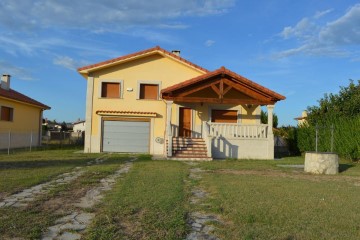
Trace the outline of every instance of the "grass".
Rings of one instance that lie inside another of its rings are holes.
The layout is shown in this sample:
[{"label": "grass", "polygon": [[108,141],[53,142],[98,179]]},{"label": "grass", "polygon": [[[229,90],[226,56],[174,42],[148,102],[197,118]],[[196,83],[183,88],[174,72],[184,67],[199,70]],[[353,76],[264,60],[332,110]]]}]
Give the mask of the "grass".
[{"label": "grass", "polygon": [[134,163],[133,168],[116,186],[114,190],[109,194],[97,213],[96,219],[86,237],[86,239],[184,239],[186,232],[186,197],[184,182],[188,169],[186,165],[180,162],[156,161],[143,160]]},{"label": "grass", "polygon": [[[85,173],[70,184],[59,186],[47,194],[34,201],[26,208],[0,208],[0,233],[1,239],[12,239],[16,238],[27,239],[39,239],[46,228],[54,224],[55,220],[67,214],[75,208],[71,205],[84,196],[87,190],[98,184],[101,179],[115,172],[119,168],[119,164],[130,158],[125,155],[112,155],[102,164],[89,166],[82,169]],[[85,155],[76,153],[72,150],[64,150],[60,151],[55,151],[43,152],[44,154],[36,155],[40,153],[21,153],[16,156],[12,155],[7,159],[1,159],[0,164],[6,165],[10,169],[12,178],[5,178],[3,184],[9,184],[15,187],[8,192],[13,192],[24,187],[24,182],[29,176],[24,177],[21,168],[28,168],[33,171],[35,176],[39,176],[38,180],[42,180],[51,179],[55,174],[70,171],[73,167],[86,165],[85,163],[99,156],[96,154],[87,154]],[[17,179],[16,183],[11,183],[12,179]],[[52,168],[60,168],[56,171],[51,171]],[[38,181],[33,182],[35,185]]]},{"label": "grass", "polygon": [[75,153],[75,149],[69,149],[67,150],[56,150],[42,151],[24,152],[8,155],[4,154],[0,155],[0,197],[3,197],[21,190],[28,187],[47,181],[60,174],[68,171],[77,166],[84,166],[87,162],[100,155],[96,154],[85,154]]},{"label": "grass", "polygon": [[[190,230],[186,223],[188,213],[199,209],[209,213],[215,213],[223,220],[224,224],[219,224],[214,233],[222,239],[360,239],[360,226],[358,220],[360,213],[358,206],[360,184],[360,165],[341,160],[340,174],[333,176],[307,174],[297,168],[285,168],[278,165],[301,165],[305,160],[301,157],[288,158],[272,161],[250,160],[234,160],[203,162],[196,166],[207,171],[200,173],[202,179],[190,182],[188,177],[190,166],[182,162],[170,161],[151,161],[149,156],[139,156],[138,160],[134,162],[130,172],[119,178],[113,189],[107,193],[103,201],[88,211],[95,213],[96,217],[84,235],[83,239],[184,239]],[[115,172],[130,156],[117,154],[107,155],[108,159],[99,165],[86,166],[86,162],[96,158],[99,154],[77,154],[73,149],[21,152],[10,155],[0,155],[0,200],[10,194],[39,183],[51,180],[61,173],[71,171],[74,167],[83,166],[84,174],[70,184],[61,186],[38,199],[26,208],[0,208],[0,239],[39,239],[48,226],[53,225],[56,219],[74,210],[73,203],[79,200],[90,189],[98,185],[101,179]],[[190,188],[199,186],[210,193],[204,205],[189,205]]]},{"label": "grass", "polygon": [[360,239],[360,227],[358,221],[360,210],[357,206],[359,197],[359,179],[345,176],[352,175],[359,176],[360,168],[356,165],[348,169],[351,173],[344,172],[337,176],[314,176],[295,169],[276,167],[280,164],[300,164],[304,160],[295,158],[278,161],[235,161],[211,162],[202,164],[202,168],[211,169],[211,171],[203,174],[203,178],[199,183],[212,194],[212,198],[207,201],[213,212],[221,215],[226,223],[226,227],[220,228],[215,232],[222,239]]}]

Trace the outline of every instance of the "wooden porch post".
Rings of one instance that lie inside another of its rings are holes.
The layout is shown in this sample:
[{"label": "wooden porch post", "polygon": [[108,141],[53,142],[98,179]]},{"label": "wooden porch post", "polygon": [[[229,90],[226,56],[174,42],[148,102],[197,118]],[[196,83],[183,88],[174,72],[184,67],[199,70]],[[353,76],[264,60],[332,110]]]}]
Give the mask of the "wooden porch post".
[{"label": "wooden porch post", "polygon": [[172,107],[173,101],[166,101],[167,115],[166,135],[167,135],[167,156],[170,157],[172,156],[172,144],[173,146],[172,139],[171,120],[172,114]]},{"label": "wooden porch post", "polygon": [[274,159],[274,142],[273,125],[273,113],[274,105],[267,105],[268,121],[268,158],[270,159]]}]

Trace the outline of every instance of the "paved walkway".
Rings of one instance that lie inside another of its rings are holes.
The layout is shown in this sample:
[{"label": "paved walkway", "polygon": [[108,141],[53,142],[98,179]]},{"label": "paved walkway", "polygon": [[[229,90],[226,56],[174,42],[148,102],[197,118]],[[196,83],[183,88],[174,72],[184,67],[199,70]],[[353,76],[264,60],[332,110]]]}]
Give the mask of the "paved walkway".
[{"label": "paved walkway", "polygon": [[97,203],[101,201],[104,196],[104,192],[111,190],[116,181],[116,179],[125,174],[128,173],[133,163],[131,163],[137,159],[133,158],[122,165],[115,173],[104,178],[100,180],[100,184],[91,189],[77,202],[72,205],[77,209],[68,215],[61,218],[55,221],[55,225],[49,227],[42,237],[43,240],[53,240],[57,239],[66,240],[74,240],[81,239],[82,234],[86,229],[92,221],[95,216],[95,213],[90,213],[85,210],[92,207]]},{"label": "paved walkway", "polygon": [[[191,228],[191,231],[186,238],[186,240],[220,240],[215,236],[210,233],[216,228],[211,224],[215,222],[221,223],[217,216],[210,214],[202,212],[191,212],[189,215],[188,223]],[[210,195],[206,191],[199,187],[194,187],[191,191],[192,195],[190,199],[190,204],[196,205],[198,204],[202,204],[203,200]],[[192,180],[199,180],[202,178],[200,174],[204,170],[194,167],[198,164],[190,162],[188,164],[194,166],[190,170],[189,178]]]},{"label": "paved walkway", "polygon": [[[29,203],[33,201],[40,196],[49,193],[51,190],[56,188],[61,185],[68,184],[75,180],[79,177],[84,173],[83,167],[76,167],[73,171],[59,175],[56,179],[45,183],[39,184],[15,194],[11,195],[7,197],[0,203],[0,207],[26,207]],[[96,164],[100,164],[108,158],[107,156],[103,156],[93,160],[86,163],[89,166]]]}]

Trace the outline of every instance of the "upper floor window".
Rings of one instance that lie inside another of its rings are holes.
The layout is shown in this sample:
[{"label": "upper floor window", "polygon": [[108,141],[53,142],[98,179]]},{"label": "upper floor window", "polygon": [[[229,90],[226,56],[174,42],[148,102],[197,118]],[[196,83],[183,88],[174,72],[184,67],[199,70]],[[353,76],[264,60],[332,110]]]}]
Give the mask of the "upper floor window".
[{"label": "upper floor window", "polygon": [[150,84],[140,83],[140,88],[139,99],[149,99],[158,100],[159,98],[159,85],[157,84]]},{"label": "upper floor window", "polygon": [[3,121],[13,121],[13,110],[14,112],[13,108],[2,106],[1,107],[1,114],[0,119]]},{"label": "upper floor window", "polygon": [[101,97],[104,98],[120,98],[121,94],[121,84],[117,82],[102,82],[101,85]]}]

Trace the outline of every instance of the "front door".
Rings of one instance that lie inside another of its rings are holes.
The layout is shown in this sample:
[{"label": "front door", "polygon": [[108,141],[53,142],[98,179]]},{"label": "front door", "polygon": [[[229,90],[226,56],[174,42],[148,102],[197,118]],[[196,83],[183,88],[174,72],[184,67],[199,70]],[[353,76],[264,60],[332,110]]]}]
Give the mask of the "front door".
[{"label": "front door", "polygon": [[180,108],[179,111],[179,136],[182,137],[191,137],[191,109],[189,108]]}]

